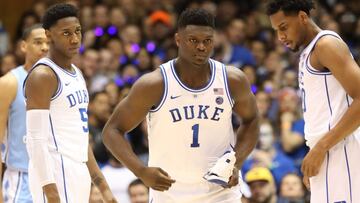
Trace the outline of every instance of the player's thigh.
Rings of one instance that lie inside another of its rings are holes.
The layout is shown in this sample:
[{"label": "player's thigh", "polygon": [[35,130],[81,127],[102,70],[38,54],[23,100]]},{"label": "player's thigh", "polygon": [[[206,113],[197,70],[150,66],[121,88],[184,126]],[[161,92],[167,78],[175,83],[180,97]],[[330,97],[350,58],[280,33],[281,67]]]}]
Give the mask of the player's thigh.
[{"label": "player's thigh", "polygon": [[88,202],[89,200],[91,184],[91,180],[88,169],[86,163],[80,163],[63,156],[62,159],[62,164],[60,174],[63,180],[62,185],[62,192],[65,196],[68,202]]}]

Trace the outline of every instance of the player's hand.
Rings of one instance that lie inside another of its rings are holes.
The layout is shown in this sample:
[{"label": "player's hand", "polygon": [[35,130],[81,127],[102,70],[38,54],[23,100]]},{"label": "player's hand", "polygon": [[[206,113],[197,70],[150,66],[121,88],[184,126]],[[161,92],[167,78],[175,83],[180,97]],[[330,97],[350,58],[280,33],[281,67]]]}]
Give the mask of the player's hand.
[{"label": "player's hand", "polygon": [[141,172],[139,176],[139,178],[143,181],[145,185],[155,190],[162,191],[168,190],[175,181],[176,180],[171,179],[167,172],[166,172],[160,168],[156,167],[145,167]]},{"label": "player's hand", "polygon": [[306,187],[309,192],[310,190],[310,184],[309,177],[305,176],[303,178],[303,182]]},{"label": "player's hand", "polygon": [[234,186],[238,185],[239,181],[239,168],[238,170],[235,166],[233,169],[233,173],[231,177],[229,179],[228,186],[229,188]]},{"label": "player's hand", "polygon": [[112,192],[108,189],[107,189],[100,194],[102,194],[102,198],[104,203],[117,203],[117,201]]},{"label": "player's hand", "polygon": [[43,190],[47,199],[47,202],[50,203],[60,203],[60,199],[58,191],[55,183],[53,183],[43,186]]},{"label": "player's hand", "polygon": [[302,164],[301,170],[304,175],[304,176],[311,177],[317,175],[324,161],[327,151],[325,148],[320,145],[316,144],[314,148],[309,151],[309,152],[305,157]]}]

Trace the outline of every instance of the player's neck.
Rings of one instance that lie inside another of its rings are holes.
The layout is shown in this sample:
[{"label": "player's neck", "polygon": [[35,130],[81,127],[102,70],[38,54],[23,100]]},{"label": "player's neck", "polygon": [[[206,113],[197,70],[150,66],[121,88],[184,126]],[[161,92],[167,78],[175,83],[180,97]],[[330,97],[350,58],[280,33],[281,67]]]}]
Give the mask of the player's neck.
[{"label": "player's neck", "polygon": [[307,33],[304,40],[304,45],[305,47],[315,38],[318,33],[322,31],[314,22],[311,22],[307,28],[306,33]]},{"label": "player's neck", "polygon": [[207,63],[203,65],[195,65],[189,61],[183,60],[185,59],[178,58],[175,63],[174,67],[176,73],[181,81],[186,85],[191,88],[196,89],[204,87],[208,83],[209,79],[211,76],[211,72],[209,63]]},{"label": "player's neck", "polygon": [[26,71],[29,72],[31,68],[32,68],[35,63],[29,60],[30,59],[25,59],[25,64],[23,66]]},{"label": "player's neck", "polygon": [[69,71],[73,71],[73,69],[71,65],[71,58],[70,58],[59,52],[58,52],[54,49],[50,49],[49,52],[49,58],[56,64],[60,67]]}]

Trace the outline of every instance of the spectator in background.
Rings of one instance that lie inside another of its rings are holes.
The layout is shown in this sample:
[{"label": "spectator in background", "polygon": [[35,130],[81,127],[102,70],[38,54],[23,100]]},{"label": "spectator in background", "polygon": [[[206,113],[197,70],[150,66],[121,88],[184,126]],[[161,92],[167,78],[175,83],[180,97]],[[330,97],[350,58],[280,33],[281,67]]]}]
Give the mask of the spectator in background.
[{"label": "spectator in background", "polygon": [[128,192],[130,199],[130,203],[148,203],[149,201],[149,189],[140,179],[136,179],[129,184],[128,188]]},{"label": "spectator in background", "polygon": [[103,166],[101,170],[105,178],[109,185],[109,187],[117,200],[118,200],[119,203],[130,203],[129,197],[128,194],[128,185],[133,181],[137,178],[136,177],[129,169],[125,167],[116,159],[111,155],[109,155],[109,161]]},{"label": "spectator in background", "polygon": [[101,133],[106,122],[110,116],[111,111],[110,106],[110,100],[108,94],[104,91],[100,91],[102,92],[97,92],[91,95],[90,96],[90,101],[88,109],[88,117],[89,133],[93,136],[92,138],[94,142],[94,146],[93,151],[96,160],[102,164],[108,161],[108,154],[105,147],[102,142]]},{"label": "spectator in background", "polygon": [[249,199],[249,203],[276,203],[277,201],[276,188],[275,186],[273,177],[271,173],[267,168],[261,167],[257,167],[250,170],[250,171],[246,173],[245,178],[246,183],[249,185],[252,196]]},{"label": "spectator in background", "polygon": [[279,198],[277,203],[304,203],[309,201],[306,201],[306,191],[305,187],[302,182],[302,178],[298,175],[294,173],[289,173],[283,177],[279,190]]},{"label": "spectator in background", "polygon": [[294,161],[295,165],[298,170],[298,173],[300,173],[301,165],[303,159],[308,151],[308,148],[305,144],[304,131],[304,127],[305,123],[300,113],[299,103],[300,99],[295,90],[288,87],[280,90],[278,99],[279,103],[280,111],[280,146],[279,150],[286,154],[290,158]]},{"label": "spectator in background", "polygon": [[297,172],[296,168],[293,161],[278,149],[275,147],[276,139],[273,128],[269,121],[265,120],[260,123],[260,130],[259,141],[257,146],[250,156],[245,162],[243,166],[243,174],[255,167],[259,166],[269,168],[274,178],[277,187],[279,186],[282,178],[288,173],[293,172]]},{"label": "spectator in background", "polygon": [[12,69],[18,66],[18,63],[17,63],[15,55],[11,53],[9,53],[5,54],[2,58],[1,63],[0,76],[4,75]]}]

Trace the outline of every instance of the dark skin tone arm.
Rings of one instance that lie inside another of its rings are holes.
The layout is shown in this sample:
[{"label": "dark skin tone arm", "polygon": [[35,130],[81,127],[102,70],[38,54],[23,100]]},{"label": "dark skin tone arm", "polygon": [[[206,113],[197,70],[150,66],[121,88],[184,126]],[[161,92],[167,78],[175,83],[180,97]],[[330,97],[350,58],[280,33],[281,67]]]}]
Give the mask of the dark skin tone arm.
[{"label": "dark skin tone arm", "polygon": [[306,156],[303,161],[302,167],[302,171],[304,174],[304,182],[309,188],[308,178],[317,175],[328,151],[334,146],[348,136],[359,127],[360,123],[359,115],[360,113],[360,92],[359,88],[360,84],[360,68],[352,58],[349,50],[345,43],[339,39],[331,36],[324,36],[317,43],[310,59],[313,66],[320,70],[326,67],[331,71],[333,75],[353,100],[352,104],[350,106],[340,120],[330,131],[326,133]]},{"label": "dark skin tone arm", "polygon": [[152,106],[159,104],[163,94],[164,89],[163,80],[159,69],[151,73],[145,75],[138,80],[131,89],[127,97],[122,100],[117,106],[104,128],[103,133],[103,139],[104,143],[114,156],[119,160],[148,186],[155,190],[164,191],[170,188],[171,184],[175,182],[165,171],[157,167],[146,167],[138,157],[136,156],[128,142],[124,139],[124,134],[134,128],[143,121]]},{"label": "dark skin tone arm", "polygon": [[[27,110],[36,109],[49,109],[50,105],[50,101],[52,96],[55,92],[57,88],[57,79],[55,75],[50,68],[40,64],[37,68],[32,71],[29,76],[26,83],[26,88],[25,94],[27,98]],[[56,203],[60,202],[59,194],[55,182],[47,185],[43,186],[43,190],[46,196],[48,201],[52,203]]]},{"label": "dark skin tone arm", "polygon": [[233,112],[240,116],[242,120],[242,125],[237,129],[236,138],[237,136],[236,143],[234,148],[236,155],[236,159],[234,172],[228,183],[230,187],[238,184],[238,176],[239,170],[247,157],[255,147],[258,140],[259,130],[259,118],[255,97],[250,90],[250,85],[246,77],[243,72],[236,68],[232,67],[227,67],[227,74],[231,97],[233,98],[234,102]]},{"label": "dark skin tone arm", "polygon": [[[50,68],[43,65],[38,65],[40,66],[33,70],[28,79],[26,83],[26,91],[25,93],[27,97],[27,110],[36,109],[49,109],[52,95],[56,92],[57,87],[58,83],[57,79],[54,73]],[[106,202],[116,202],[106,182],[104,177],[99,169],[91,149],[89,147],[88,154],[88,160],[87,165],[93,182],[99,189],[102,194],[103,198]],[[54,203],[60,202],[59,194],[55,182],[47,185],[43,186],[43,190],[49,202]]]}]

